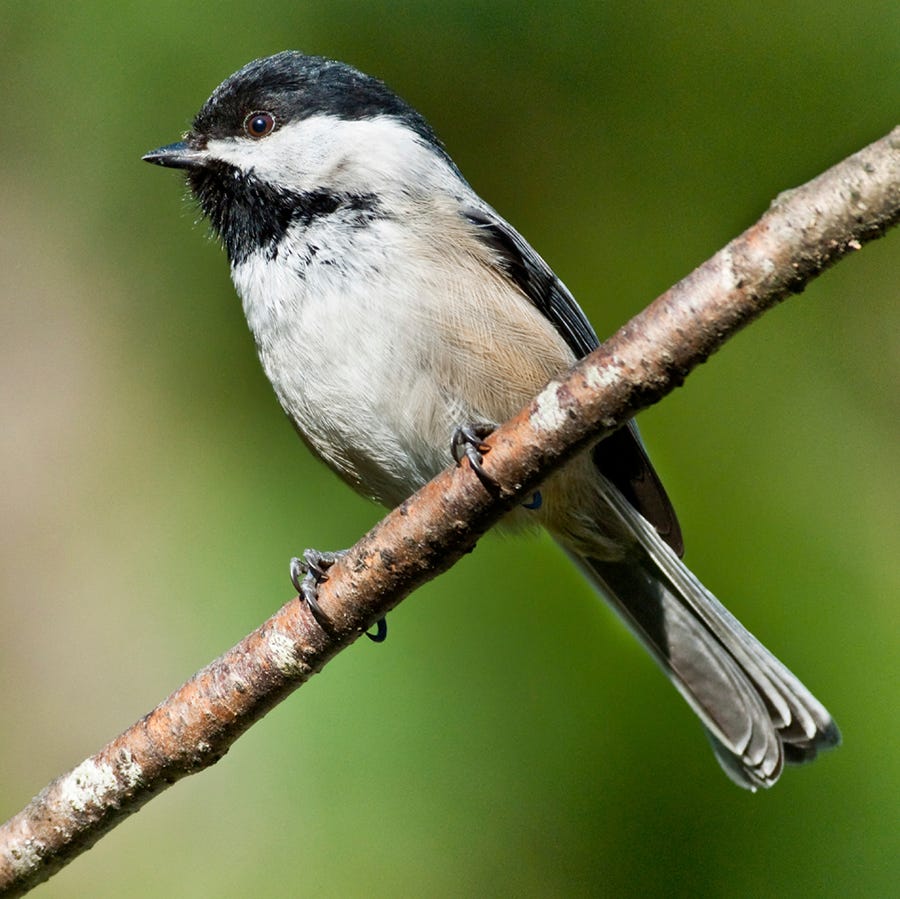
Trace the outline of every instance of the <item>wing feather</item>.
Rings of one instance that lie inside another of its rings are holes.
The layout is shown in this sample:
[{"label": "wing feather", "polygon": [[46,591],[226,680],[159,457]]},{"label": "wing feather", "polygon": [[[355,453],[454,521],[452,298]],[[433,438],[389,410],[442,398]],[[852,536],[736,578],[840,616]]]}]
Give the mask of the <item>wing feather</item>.
[{"label": "wing feather", "polygon": [[[461,210],[462,216],[475,227],[476,236],[491,250],[497,267],[550,321],[579,360],[598,347],[600,342],[592,326],[572,295],[552,270],[515,229],[488,207],[467,207]],[[680,557],[684,550],[680,527],[671,502],[647,455],[635,423],[631,420],[627,425],[605,439],[594,448],[594,460],[602,474],[614,484],[634,508],[653,524],[659,534]]]}]

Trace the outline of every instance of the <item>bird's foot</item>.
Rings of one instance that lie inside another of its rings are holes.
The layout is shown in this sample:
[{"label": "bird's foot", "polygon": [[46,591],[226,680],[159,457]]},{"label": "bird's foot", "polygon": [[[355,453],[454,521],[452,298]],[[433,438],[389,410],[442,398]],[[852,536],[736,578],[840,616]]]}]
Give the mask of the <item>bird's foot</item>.
[{"label": "bird's foot", "polygon": [[[316,621],[324,630],[328,629],[325,615],[318,602],[318,587],[328,579],[328,569],[339,559],[346,554],[347,550],[332,552],[322,552],[312,549],[305,549],[301,558],[293,557],[290,563],[290,578],[292,584],[309,609]],[[366,636],[374,642],[383,642],[387,635],[387,621],[383,618],[377,622],[375,634],[366,632]]]},{"label": "bird's foot", "polygon": [[467,459],[472,469],[489,492],[495,492],[499,486],[498,482],[484,470],[483,463],[484,456],[491,448],[484,441],[495,429],[493,425],[483,423],[473,422],[459,426],[454,430],[451,440],[451,453],[458,464],[462,463],[463,458]]}]

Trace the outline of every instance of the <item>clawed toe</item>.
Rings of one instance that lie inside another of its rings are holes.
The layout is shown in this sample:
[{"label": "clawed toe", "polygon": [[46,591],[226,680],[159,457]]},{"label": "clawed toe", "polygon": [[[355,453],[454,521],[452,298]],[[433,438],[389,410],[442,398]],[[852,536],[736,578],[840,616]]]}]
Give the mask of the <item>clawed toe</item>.
[{"label": "clawed toe", "polygon": [[[331,552],[322,552],[312,549],[306,549],[300,558],[295,557],[290,560],[290,581],[309,609],[319,626],[327,630],[327,619],[318,602],[318,587],[328,579],[328,569],[341,557],[346,554],[346,550]],[[387,636],[387,621],[383,618],[377,622],[375,634],[366,632],[366,636],[374,642],[383,642]]]},{"label": "clawed toe", "polygon": [[319,586],[328,579],[327,570],[347,551],[331,552],[322,552],[312,549],[306,549],[303,553],[301,558],[295,557],[290,560],[290,578],[292,584],[308,607],[319,625],[325,627],[325,616],[317,600]]},{"label": "clawed toe", "polygon": [[456,428],[451,439],[451,452],[457,463],[461,464],[463,458],[467,459],[471,467],[487,490],[494,492],[499,486],[496,480],[483,469],[483,457],[491,448],[483,440],[494,431],[494,426],[483,423],[469,423]]},{"label": "clawed toe", "polygon": [[366,635],[372,642],[379,643],[386,641],[388,631],[386,618],[380,618],[376,624],[376,633],[366,632]]}]

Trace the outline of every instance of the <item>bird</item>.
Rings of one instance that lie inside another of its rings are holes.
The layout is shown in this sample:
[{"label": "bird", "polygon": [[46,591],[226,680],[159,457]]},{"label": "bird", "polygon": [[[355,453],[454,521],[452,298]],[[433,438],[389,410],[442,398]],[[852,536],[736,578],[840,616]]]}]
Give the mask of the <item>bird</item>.
[{"label": "bird", "polygon": [[[601,343],[573,295],[529,243],[471,188],[426,119],[382,81],[340,61],[291,50],[251,61],[216,87],[180,140],[146,153],[144,161],[184,172],[189,191],[223,247],[261,363],[288,418],[310,450],[358,492],[392,509],[464,454],[478,468],[484,435],[512,416],[548,383]],[[699,718],[728,777],[751,791],[774,785],[786,764],[807,762],[840,742],[840,732],[826,709],[803,684],[730,614],[682,562],[683,540],[677,516],[632,421],[552,473],[530,502],[512,511],[502,525],[511,529],[544,526],[633,631]],[[335,555],[309,553],[299,565],[308,575],[321,576]]]}]

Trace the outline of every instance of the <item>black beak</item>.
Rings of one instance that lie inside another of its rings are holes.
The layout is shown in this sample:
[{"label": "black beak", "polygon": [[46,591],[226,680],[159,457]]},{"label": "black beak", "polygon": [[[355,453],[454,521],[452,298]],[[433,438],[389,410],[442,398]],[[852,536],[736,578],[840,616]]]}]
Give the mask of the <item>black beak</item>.
[{"label": "black beak", "polygon": [[190,148],[185,142],[181,141],[158,148],[149,152],[142,157],[143,161],[170,168],[185,169],[201,168],[206,164],[208,157],[205,150],[198,150]]}]

